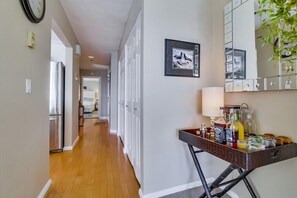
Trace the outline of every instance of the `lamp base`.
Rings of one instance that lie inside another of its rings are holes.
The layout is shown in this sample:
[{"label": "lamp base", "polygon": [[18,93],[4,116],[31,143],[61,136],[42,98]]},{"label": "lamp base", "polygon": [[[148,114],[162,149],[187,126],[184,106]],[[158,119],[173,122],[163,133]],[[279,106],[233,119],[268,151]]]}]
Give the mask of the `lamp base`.
[{"label": "lamp base", "polygon": [[211,121],[211,131],[214,131],[214,122],[216,117],[212,116],[210,117]]}]

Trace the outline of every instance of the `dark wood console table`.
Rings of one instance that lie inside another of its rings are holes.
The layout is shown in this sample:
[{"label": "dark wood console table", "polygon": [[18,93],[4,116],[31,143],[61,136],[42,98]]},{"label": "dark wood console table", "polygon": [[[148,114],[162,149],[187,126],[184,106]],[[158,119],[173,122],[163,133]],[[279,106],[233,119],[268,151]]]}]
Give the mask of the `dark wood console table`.
[{"label": "dark wood console table", "polygon": [[[221,197],[225,194],[241,181],[243,180],[249,192],[253,198],[257,197],[251,185],[246,177],[256,168],[285,160],[292,158],[297,157],[297,144],[293,143],[257,151],[253,151],[229,148],[225,145],[217,143],[212,140],[208,139],[202,137],[196,133],[198,129],[187,129],[179,131],[179,139],[187,144],[193,159],[200,178],[205,191],[199,198],[209,197],[207,198],[216,197]],[[230,164],[219,176],[212,184],[208,185],[206,181],[198,159],[196,155],[201,152],[205,152],[209,153],[226,161],[230,163]],[[237,178],[224,182],[223,181],[232,171],[236,170],[239,172],[239,176]],[[211,194],[212,190],[222,186],[226,187],[220,192],[215,194]],[[199,148],[195,151],[194,147]]]}]

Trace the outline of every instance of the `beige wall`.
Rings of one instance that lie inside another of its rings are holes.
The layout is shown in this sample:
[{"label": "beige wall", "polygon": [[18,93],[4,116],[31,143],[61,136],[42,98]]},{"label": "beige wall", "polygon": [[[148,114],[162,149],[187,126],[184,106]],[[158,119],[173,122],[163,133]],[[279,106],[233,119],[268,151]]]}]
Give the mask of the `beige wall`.
[{"label": "beige wall", "polygon": [[[277,91],[273,92],[238,93],[230,93],[225,95],[225,104],[240,104],[244,102],[246,103],[255,110],[255,119],[257,123],[258,133],[273,132],[271,133],[280,134],[292,137],[295,142],[297,141],[297,132],[296,134],[297,124],[296,119],[297,107],[296,103],[297,99],[297,91]],[[296,169],[297,165],[297,158],[256,169],[250,176],[253,185],[254,185],[259,197],[268,197],[272,198],[285,197],[291,198],[296,197],[296,183],[297,173]],[[214,46],[213,51],[214,59],[214,85],[219,86],[224,86],[224,63],[223,10],[224,5],[228,0],[221,1],[215,1],[213,5],[213,30]],[[234,188],[234,190],[241,198],[250,197],[250,196],[245,188],[242,184]],[[217,159],[213,165],[214,171],[214,176],[217,176],[224,167],[221,166],[227,164],[221,160]]]},{"label": "beige wall", "polygon": [[[0,197],[19,198],[28,198],[37,197],[49,178],[49,120],[48,116],[49,90],[49,74],[51,35],[51,19],[55,14],[55,19],[58,23],[73,46],[77,42],[74,34],[64,13],[58,0],[47,1],[47,11],[44,21],[38,24],[33,24],[26,18],[19,1],[3,0],[0,3],[0,44],[0,147]],[[26,41],[27,31],[33,31],[36,35],[36,49],[31,49],[26,46]],[[32,94],[25,94],[25,79],[28,78],[32,80]]]},{"label": "beige wall", "polygon": [[[189,0],[185,1],[175,0],[144,0],[144,21],[143,74],[143,152],[143,171],[142,192],[146,195],[199,180],[194,168],[194,164],[191,158],[186,144],[178,140],[177,129],[188,127],[197,127],[201,122],[205,122],[207,119],[201,115],[201,89],[211,85],[212,68],[212,1],[206,0]],[[201,55],[200,59],[201,63],[200,78],[178,77],[172,77],[164,76],[164,62],[165,38],[191,42],[196,42],[201,44]],[[206,165],[212,163],[212,159],[206,154],[202,154],[202,165],[205,169],[206,177],[211,178],[211,168]]]}]

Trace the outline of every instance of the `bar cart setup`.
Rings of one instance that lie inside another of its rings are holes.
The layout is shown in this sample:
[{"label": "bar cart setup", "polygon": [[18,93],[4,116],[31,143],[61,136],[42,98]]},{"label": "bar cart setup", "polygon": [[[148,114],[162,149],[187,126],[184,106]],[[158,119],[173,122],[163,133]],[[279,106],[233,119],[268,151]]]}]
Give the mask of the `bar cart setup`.
[{"label": "bar cart setup", "polygon": [[[251,196],[254,198],[258,197],[254,191],[247,178],[248,175],[257,168],[282,161],[292,158],[297,157],[297,144],[295,143],[285,144],[281,146],[277,146],[272,148],[268,148],[263,150],[254,150],[240,149],[230,148],[223,144],[218,143],[213,140],[203,137],[197,134],[198,129],[186,129],[182,130],[179,130],[179,139],[187,144],[203,186],[205,192],[199,198],[209,197],[207,198],[216,197],[221,197],[225,194],[241,181],[243,181]],[[230,163],[230,165],[215,179],[213,183],[209,185],[206,181],[201,167],[197,155],[202,152],[206,152]],[[229,174],[234,171],[238,171],[240,175],[236,178],[228,181],[224,181]],[[211,194],[214,189],[224,186],[224,187],[221,191],[215,194]],[[198,149],[194,149],[195,146]]]}]

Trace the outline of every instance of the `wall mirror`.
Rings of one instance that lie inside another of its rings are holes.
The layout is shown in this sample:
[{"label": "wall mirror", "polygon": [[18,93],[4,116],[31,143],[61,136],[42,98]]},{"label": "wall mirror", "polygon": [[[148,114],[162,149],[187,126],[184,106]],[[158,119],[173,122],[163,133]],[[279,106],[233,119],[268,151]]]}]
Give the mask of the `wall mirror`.
[{"label": "wall mirror", "polygon": [[273,53],[273,46],[263,45],[259,37],[265,33],[265,30],[258,28],[261,26],[262,20],[260,16],[256,12],[258,8],[258,4],[257,0],[233,0],[224,7],[225,40],[225,56],[226,60],[225,67],[225,92],[257,91],[276,90],[286,90],[297,89],[297,64],[296,58],[289,57],[293,61],[289,62],[286,58],[281,61],[269,60]]}]

